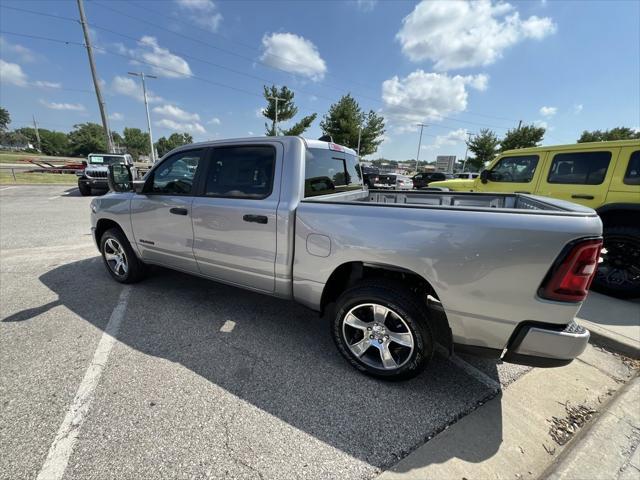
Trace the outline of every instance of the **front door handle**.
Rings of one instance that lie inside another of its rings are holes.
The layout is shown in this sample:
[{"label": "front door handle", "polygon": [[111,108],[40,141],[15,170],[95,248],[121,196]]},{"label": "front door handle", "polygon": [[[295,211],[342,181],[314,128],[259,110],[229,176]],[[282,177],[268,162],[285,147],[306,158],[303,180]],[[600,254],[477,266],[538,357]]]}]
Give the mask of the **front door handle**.
[{"label": "front door handle", "polygon": [[170,209],[170,213],[172,214],[181,215],[188,215],[188,210],[185,208],[174,207]]},{"label": "front door handle", "polygon": [[266,224],[268,223],[268,218],[267,216],[259,215],[254,215],[248,214],[243,216],[243,220],[247,222],[251,222],[255,223]]},{"label": "front door handle", "polygon": [[571,198],[578,199],[582,199],[593,200],[595,196],[591,195],[581,194],[573,194],[572,193]]}]

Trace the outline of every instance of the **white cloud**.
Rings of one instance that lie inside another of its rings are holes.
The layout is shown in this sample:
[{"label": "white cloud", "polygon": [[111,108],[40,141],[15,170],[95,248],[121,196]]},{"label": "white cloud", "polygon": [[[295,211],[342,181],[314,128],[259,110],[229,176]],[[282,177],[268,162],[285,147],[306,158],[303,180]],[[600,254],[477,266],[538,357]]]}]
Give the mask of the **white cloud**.
[{"label": "white cloud", "polygon": [[257,109],[256,108],[255,115],[258,118],[264,118],[263,114],[264,110],[265,109],[261,107]]},{"label": "white cloud", "polygon": [[[142,102],[144,101],[142,89],[141,85],[131,77],[120,76],[116,76],[112,79],[110,90],[117,94],[128,96]],[[154,94],[151,90],[147,89],[147,98],[149,103],[155,103],[163,101],[163,98]]]},{"label": "white cloud", "polygon": [[457,145],[465,142],[467,138],[467,129],[461,128],[450,132],[444,135],[438,135],[433,142],[427,143],[421,147],[426,150],[438,150],[445,146]]},{"label": "white cloud", "polygon": [[413,72],[404,78],[394,77],[382,83],[382,98],[384,105],[384,111],[400,129],[415,129],[411,125],[417,122],[439,120],[446,116],[464,111],[467,107],[468,95],[467,87],[482,90],[487,88],[488,79],[487,75],[465,76],[450,76],[446,74],[434,73],[427,73],[420,69]]},{"label": "white cloud", "polygon": [[80,104],[62,103],[48,102],[41,99],[39,102],[47,108],[55,110],[76,111],[85,111],[84,105]]},{"label": "white cloud", "polygon": [[403,24],[396,37],[401,43],[403,53],[411,60],[417,62],[428,60],[433,61],[435,70],[445,70],[489,65],[502,57],[503,51],[527,38],[539,40],[555,32],[556,27],[551,18],[532,16],[523,20],[513,6],[507,3],[493,3],[489,0],[470,1],[454,0],[439,2],[425,1],[418,4],[410,14],[403,19]]},{"label": "white cloud", "polygon": [[138,43],[141,47],[134,51],[134,55],[138,58],[148,63],[151,70],[155,75],[170,78],[184,78],[193,75],[188,62],[181,57],[172,53],[167,49],[160,47],[156,38],[151,36],[143,36]]},{"label": "white cloud", "polygon": [[378,0],[356,0],[356,5],[358,9],[364,12],[369,12],[373,10],[378,2]]},{"label": "white cloud", "polygon": [[579,114],[582,112],[583,108],[583,104],[576,104],[573,109],[574,113],[575,114]]},{"label": "white cloud", "polygon": [[31,84],[37,87],[46,88],[51,88],[58,89],[62,87],[62,84],[57,82],[41,81],[36,81]]},{"label": "white cloud", "polygon": [[109,115],[109,119],[113,120],[114,121],[120,121],[124,119],[124,115],[118,112],[113,112],[113,113]]},{"label": "white cloud", "polygon": [[165,118],[155,122],[155,125],[161,127],[176,131],[185,132],[205,134],[206,132],[205,128],[201,124],[197,122],[189,122],[183,123],[177,122],[173,120]]},{"label": "white cloud", "polygon": [[219,125],[221,124],[221,120],[219,118],[215,117],[213,118],[206,123],[214,125]]},{"label": "white cloud", "polygon": [[27,85],[27,75],[23,71],[20,65],[14,63],[10,63],[0,59],[0,78],[4,84],[5,83],[22,87]]},{"label": "white cloud", "polygon": [[223,19],[223,17],[221,13],[217,11],[217,7],[213,1],[209,0],[176,0],[177,2],[183,10],[187,11],[188,18],[196,24],[215,33],[218,29]]},{"label": "white cloud", "polygon": [[250,136],[254,136],[254,132],[252,131],[248,131],[248,135]]},{"label": "white cloud", "polygon": [[159,115],[172,118],[179,121],[190,122],[199,122],[201,117],[197,114],[188,112],[176,106],[168,104],[167,104],[153,108],[153,112]]},{"label": "white cloud", "polygon": [[321,57],[316,46],[310,41],[300,36],[290,33],[274,33],[270,35],[264,35],[262,39],[263,53],[261,57],[261,61],[270,66],[292,73],[304,76],[314,81],[318,81],[323,79],[327,69],[325,61]]},{"label": "white cloud", "polygon": [[4,57],[7,53],[16,55],[21,61],[26,62],[33,62],[35,59],[35,54],[28,48],[22,45],[18,44],[13,44],[8,41],[4,38],[0,36],[0,50],[3,54]]},{"label": "white cloud", "polygon": [[546,117],[550,117],[555,115],[557,112],[557,107],[544,106],[540,108],[539,112],[542,116]]}]

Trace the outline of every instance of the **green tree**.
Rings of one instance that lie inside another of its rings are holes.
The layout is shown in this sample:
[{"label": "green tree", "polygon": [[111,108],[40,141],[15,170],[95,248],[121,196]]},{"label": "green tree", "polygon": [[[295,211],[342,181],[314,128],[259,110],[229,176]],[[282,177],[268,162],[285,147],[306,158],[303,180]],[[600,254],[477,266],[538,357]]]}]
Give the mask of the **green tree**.
[{"label": "green tree", "polygon": [[168,138],[162,137],[155,143],[155,147],[160,157],[164,156],[168,152],[177,147],[188,144],[193,143],[193,138],[190,134],[186,133],[173,133]]},{"label": "green tree", "polygon": [[148,155],[150,152],[149,137],[148,133],[144,132],[138,128],[129,128],[125,127],[123,131],[123,139],[127,152],[131,154],[134,160],[138,160],[140,155]]},{"label": "green tree", "polygon": [[[42,153],[53,156],[67,156],[72,154],[70,148],[68,135],[62,132],[53,131],[46,129],[39,128],[38,131],[40,137]],[[30,127],[24,127],[16,130],[17,133],[23,136],[33,145],[37,145],[37,139],[35,129]]]},{"label": "green tree", "polygon": [[481,171],[487,162],[491,161],[496,155],[498,146],[500,143],[495,133],[489,129],[481,129],[479,133],[473,136],[466,141],[467,146],[469,151],[473,153],[475,157],[469,157],[466,164],[471,167],[471,170]]},{"label": "green tree", "polygon": [[371,110],[366,115],[361,109],[357,102],[351,95],[347,93],[338,102],[332,105],[320,124],[323,133],[331,136],[334,142],[354,149],[358,148],[358,138],[360,129],[360,155],[364,156],[376,153],[378,146],[383,142],[382,136],[385,131],[385,125],[384,118]]},{"label": "green tree", "polygon": [[546,129],[543,127],[537,127],[533,125],[524,125],[519,128],[509,129],[500,143],[501,147],[501,151],[537,146],[543,139]]},{"label": "green tree", "polygon": [[640,130],[636,130],[626,127],[617,127],[610,130],[605,130],[583,131],[582,136],[576,141],[579,143],[589,142],[610,141],[615,140],[636,139],[640,138]]},{"label": "green tree", "polygon": [[70,151],[71,155],[78,156],[86,156],[90,153],[106,153],[107,147],[103,127],[98,124],[88,122],[74,125],[74,129],[68,135]]},{"label": "green tree", "polygon": [[278,123],[285,122],[291,119],[297,114],[298,110],[293,101],[295,94],[284,85],[280,90],[274,84],[270,87],[264,86],[263,94],[268,103],[266,108],[262,112],[263,116],[271,121],[271,126],[267,123],[265,123],[266,136],[285,135],[300,135],[309,128],[312,123],[317,117],[316,113],[304,117],[290,128],[285,130],[278,127],[278,132],[276,132],[275,117],[276,119],[276,101],[272,97],[277,97],[281,99],[277,103],[278,108],[277,113]]},{"label": "green tree", "polygon": [[8,130],[8,126],[11,122],[11,118],[9,113],[7,109],[0,107],[0,133],[4,133]]}]

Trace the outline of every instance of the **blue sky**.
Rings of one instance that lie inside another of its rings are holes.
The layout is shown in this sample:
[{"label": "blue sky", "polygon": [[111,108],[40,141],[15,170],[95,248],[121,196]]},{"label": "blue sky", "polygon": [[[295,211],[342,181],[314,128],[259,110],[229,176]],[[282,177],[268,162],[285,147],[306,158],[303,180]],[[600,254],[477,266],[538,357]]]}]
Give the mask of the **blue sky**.
[{"label": "blue sky", "polygon": [[[127,71],[144,71],[160,77],[149,81],[154,138],[186,129],[198,140],[264,134],[264,119],[260,116],[262,84],[288,85],[295,92],[300,116],[315,112],[320,116],[306,136],[320,137],[319,119],[342,94],[350,92],[364,109],[380,111],[387,120],[387,133],[377,156],[401,160],[416,157],[418,134],[414,123],[427,122],[420,159],[431,160],[438,154],[464,155],[464,136],[487,126],[501,134],[520,120],[547,125],[546,144],[572,143],[584,129],[605,129],[622,125],[640,129],[640,1],[572,1],[482,2],[338,1],[256,1],[184,0],[144,1],[84,0],[96,50],[96,61],[113,130],[120,131],[126,126],[147,130],[139,80],[127,76]],[[84,47],[15,35],[15,33],[83,43],[75,0],[24,1],[2,0],[0,11],[0,104],[11,112],[14,128],[26,125],[34,114],[43,128],[67,131],[76,123],[100,120]],[[10,7],[38,12],[47,16],[18,11]]]}]

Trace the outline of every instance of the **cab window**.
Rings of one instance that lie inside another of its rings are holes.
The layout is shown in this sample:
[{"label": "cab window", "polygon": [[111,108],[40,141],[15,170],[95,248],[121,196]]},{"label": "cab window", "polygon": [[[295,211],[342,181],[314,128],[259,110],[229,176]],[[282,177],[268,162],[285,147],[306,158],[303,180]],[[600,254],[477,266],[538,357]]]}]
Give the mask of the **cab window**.
[{"label": "cab window", "polygon": [[501,158],[491,170],[489,179],[494,182],[525,183],[529,183],[533,179],[539,159],[539,155],[530,155],[526,156],[519,156],[505,157]]},{"label": "cab window", "polygon": [[555,155],[552,162],[548,177],[548,183],[596,185],[603,183],[611,158],[611,152],[574,152],[570,153],[564,153]]},{"label": "cab window", "polygon": [[207,175],[205,195],[210,196],[255,199],[263,199],[269,196],[272,191],[275,168],[276,150],[272,146],[258,145],[248,145],[246,146],[220,147],[214,150],[213,159]]},{"label": "cab window", "polygon": [[149,193],[172,195],[188,195],[192,194],[193,182],[197,168],[202,156],[203,150],[190,150],[177,153],[161,163],[153,172],[153,176],[151,188]]},{"label": "cab window", "polygon": [[631,154],[628,165],[623,181],[625,184],[634,185],[640,185],[640,151],[635,151]]},{"label": "cab window", "polygon": [[313,148],[306,149],[305,162],[305,197],[309,197],[326,194],[334,193],[362,188],[362,180],[360,171],[357,167],[358,163],[358,158],[347,153],[327,149]]}]

